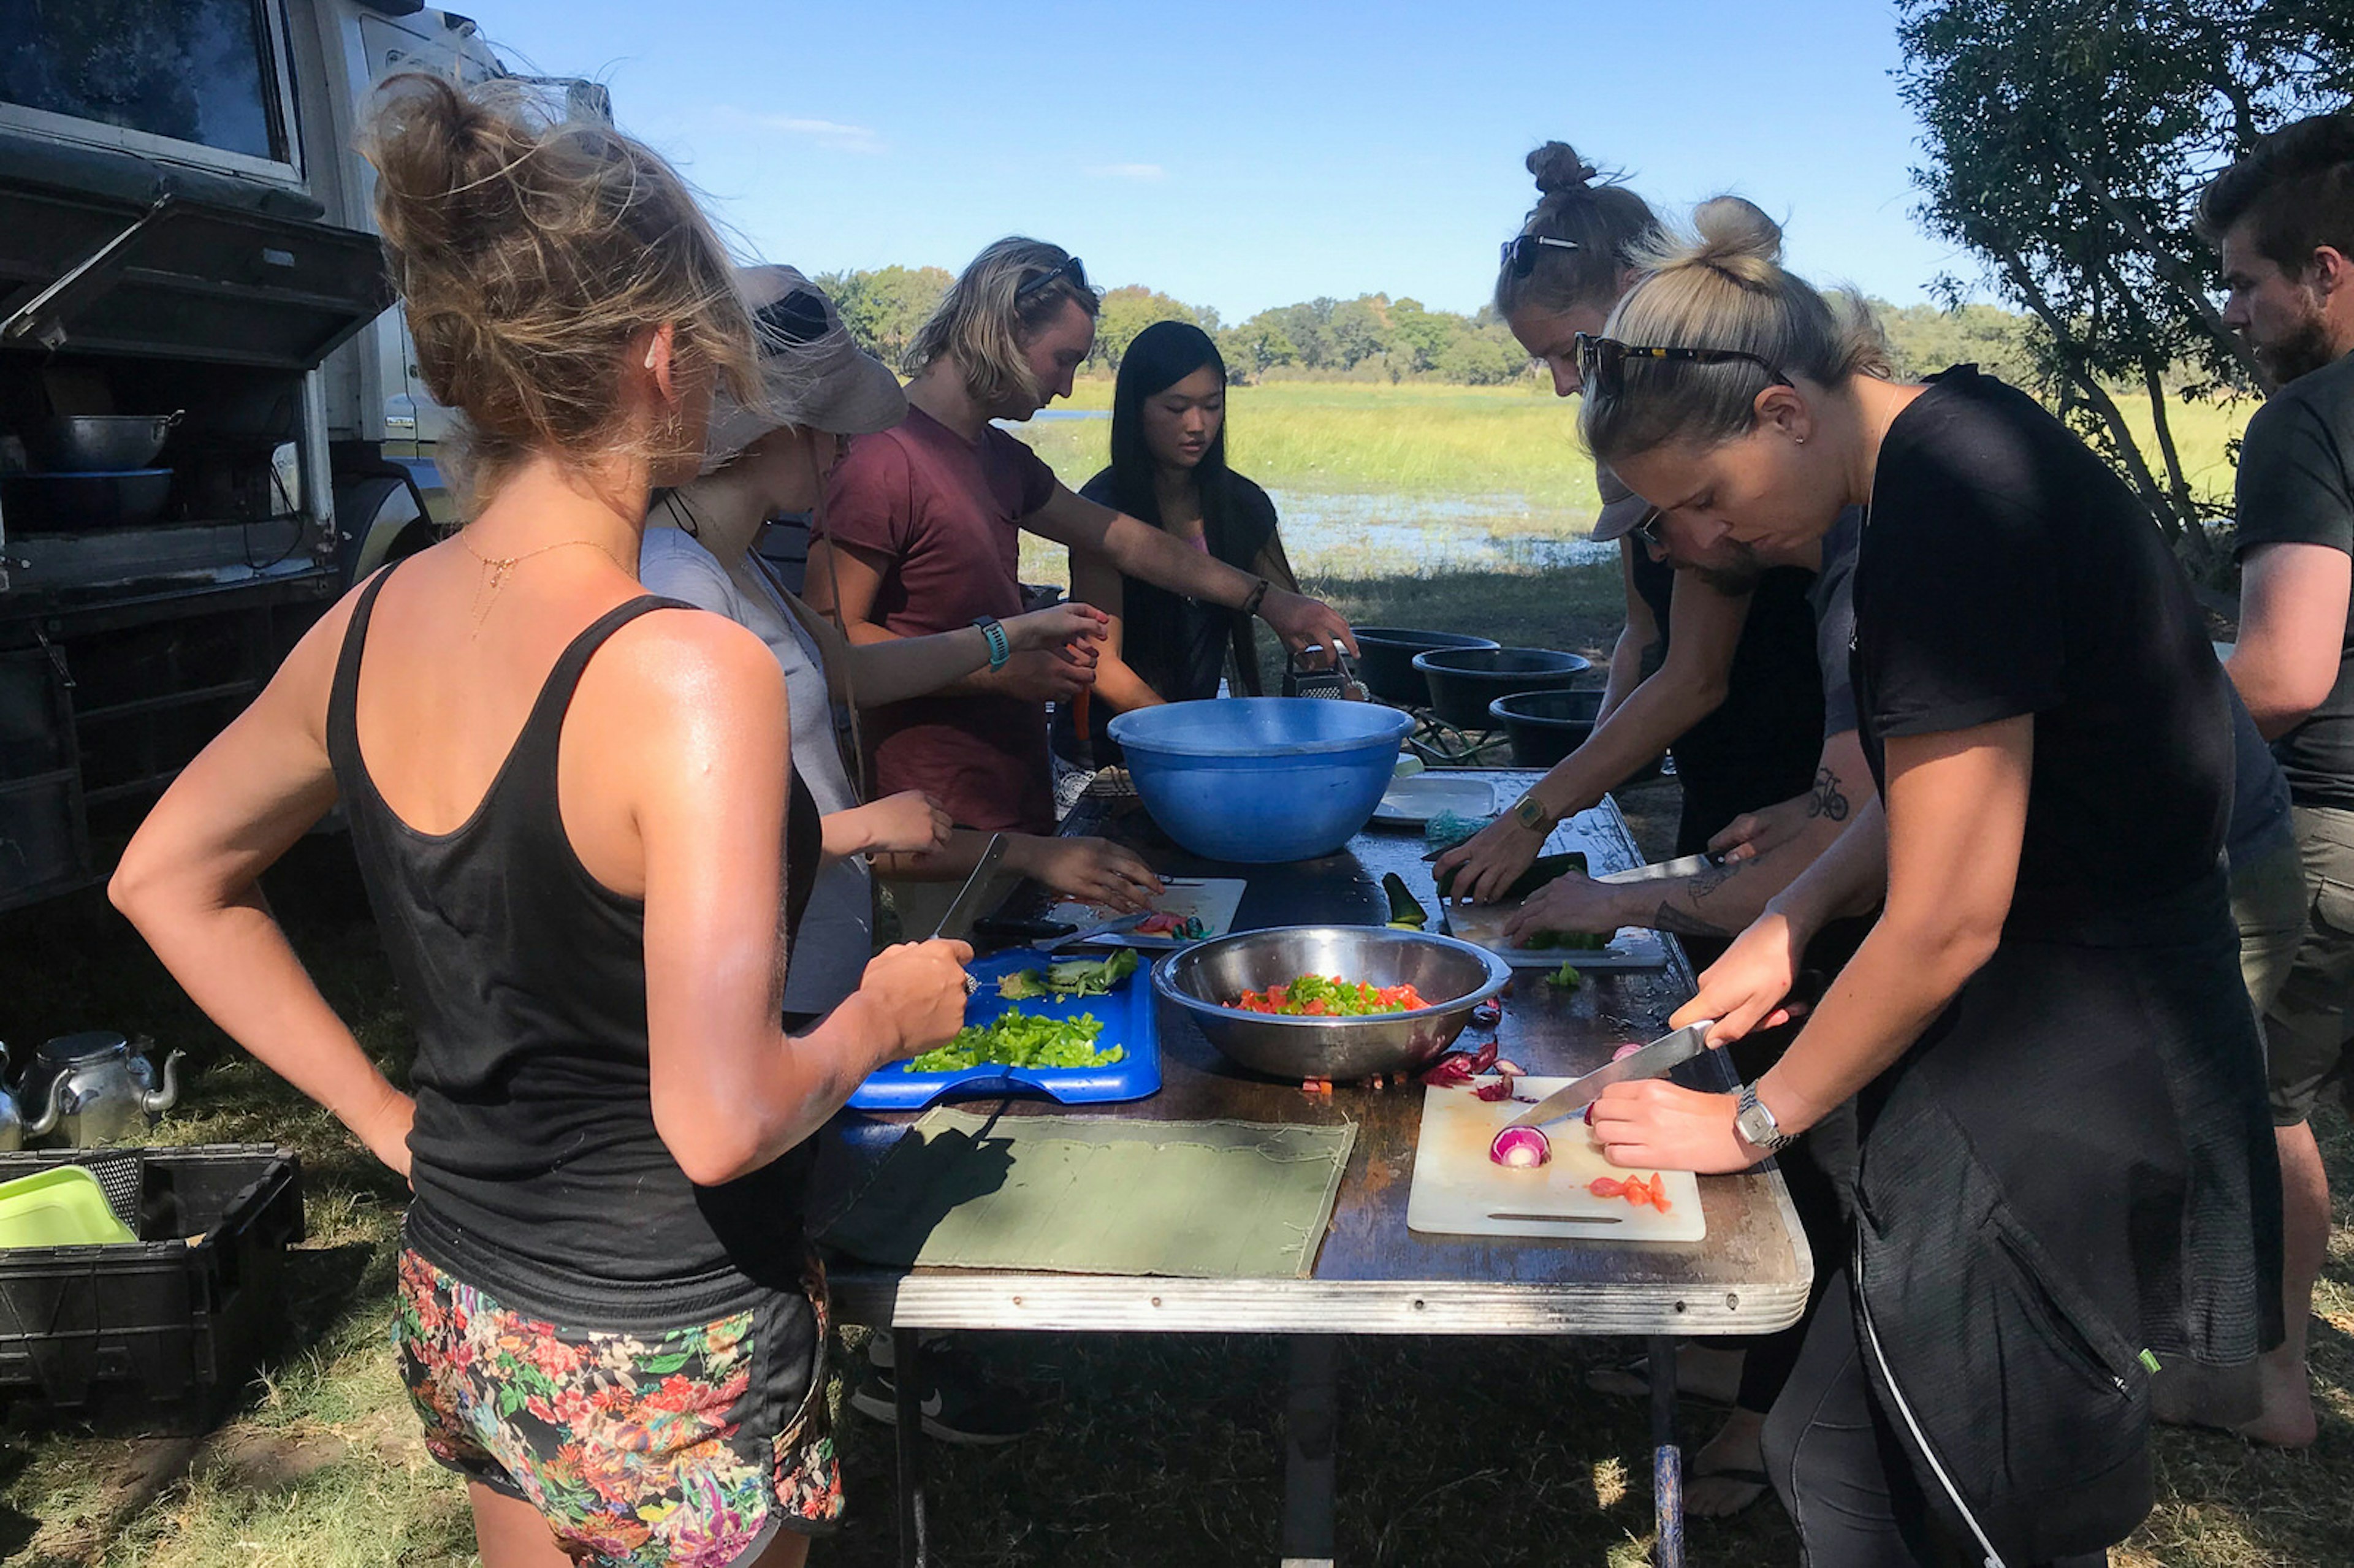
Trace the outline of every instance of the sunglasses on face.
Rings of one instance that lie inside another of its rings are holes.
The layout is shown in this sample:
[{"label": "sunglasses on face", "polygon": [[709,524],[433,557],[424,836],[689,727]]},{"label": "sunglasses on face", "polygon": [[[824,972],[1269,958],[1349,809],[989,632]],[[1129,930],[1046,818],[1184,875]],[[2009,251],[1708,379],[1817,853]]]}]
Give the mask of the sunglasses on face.
[{"label": "sunglasses on face", "polygon": [[1708,365],[1738,362],[1749,363],[1763,368],[1775,385],[1794,386],[1777,366],[1759,355],[1740,350],[1676,346],[1628,344],[1609,338],[1581,333],[1575,337],[1575,355],[1580,377],[1588,397],[1616,397],[1622,392],[1625,365],[1630,358]]},{"label": "sunglasses on face", "polygon": [[1532,274],[1543,250],[1549,249],[1575,252],[1583,248],[1574,240],[1537,235],[1523,234],[1503,243],[1500,248],[1500,263],[1513,279],[1524,279]]},{"label": "sunglasses on face", "polygon": [[1084,291],[1088,286],[1081,260],[1076,256],[1071,256],[1060,264],[1018,285],[1014,296],[1014,302],[1018,304],[1050,287],[1057,281],[1066,280]]},{"label": "sunglasses on face", "polygon": [[1661,530],[1663,514],[1660,508],[1653,505],[1628,532],[1631,536],[1652,551],[1664,551],[1666,545]]}]

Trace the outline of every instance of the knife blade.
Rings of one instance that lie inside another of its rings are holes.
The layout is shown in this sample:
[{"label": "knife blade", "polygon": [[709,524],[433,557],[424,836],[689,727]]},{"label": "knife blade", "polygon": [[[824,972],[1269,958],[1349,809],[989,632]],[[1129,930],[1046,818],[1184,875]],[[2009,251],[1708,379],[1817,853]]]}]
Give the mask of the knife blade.
[{"label": "knife blade", "polygon": [[1716,1021],[1703,1019],[1649,1042],[1636,1052],[1585,1075],[1539,1101],[1504,1126],[1511,1128],[1535,1126],[1582,1111],[1612,1084],[1659,1076],[1707,1050],[1706,1035]]},{"label": "knife blade", "polygon": [[1685,877],[1724,865],[1723,855],[1703,853],[1681,857],[1668,862],[1634,867],[1600,875],[1592,879],[1599,884],[1620,885]]},{"label": "knife blade", "polygon": [[1066,948],[1129,931],[1150,916],[1153,911],[1146,910],[1107,921],[1061,936],[1040,945],[1038,951],[1057,953]]},{"label": "knife blade", "polygon": [[1006,853],[1007,841],[1002,833],[992,835],[975,868],[942,916],[932,935],[935,939],[967,940]]}]

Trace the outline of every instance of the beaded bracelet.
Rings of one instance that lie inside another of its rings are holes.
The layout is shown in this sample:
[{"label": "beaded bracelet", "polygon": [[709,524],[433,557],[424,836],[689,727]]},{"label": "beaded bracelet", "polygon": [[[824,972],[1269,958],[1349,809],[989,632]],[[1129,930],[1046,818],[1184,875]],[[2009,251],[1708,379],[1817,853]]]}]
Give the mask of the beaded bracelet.
[{"label": "beaded bracelet", "polygon": [[1002,670],[1010,660],[1012,652],[1009,639],[1002,625],[996,618],[985,615],[976,618],[973,623],[983,634],[989,655],[989,667],[991,672]]}]

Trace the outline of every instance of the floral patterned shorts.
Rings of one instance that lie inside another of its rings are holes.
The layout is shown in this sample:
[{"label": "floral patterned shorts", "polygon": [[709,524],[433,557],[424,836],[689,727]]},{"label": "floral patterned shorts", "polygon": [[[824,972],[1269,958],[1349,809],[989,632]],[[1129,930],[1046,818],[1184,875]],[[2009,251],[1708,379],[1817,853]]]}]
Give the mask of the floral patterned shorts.
[{"label": "floral patterned shorts", "polygon": [[619,1568],[727,1568],[763,1549],[778,1530],[823,1531],[840,1517],[843,1497],[830,1422],[823,1361],[829,1319],[822,1273],[811,1259],[806,1293],[815,1310],[814,1349],[776,1363],[801,1337],[788,1327],[800,1304],[793,1297],[690,1327],[633,1333],[560,1327],[514,1312],[410,1250],[398,1258],[398,1308],[393,1333],[403,1375],[433,1457],[466,1478],[532,1504],[548,1521],[560,1546],[578,1562]]}]

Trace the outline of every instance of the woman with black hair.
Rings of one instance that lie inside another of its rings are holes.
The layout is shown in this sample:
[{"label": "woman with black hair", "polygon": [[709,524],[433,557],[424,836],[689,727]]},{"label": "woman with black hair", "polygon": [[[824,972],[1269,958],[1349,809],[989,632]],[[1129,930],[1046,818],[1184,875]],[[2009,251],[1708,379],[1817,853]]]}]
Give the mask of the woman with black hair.
[{"label": "woman with black hair", "polygon": [[[1226,466],[1225,418],[1227,376],[1222,357],[1209,334],[1189,322],[1158,322],[1139,334],[1122,358],[1114,392],[1110,464],[1081,488],[1083,497],[1159,527],[1220,561],[1296,593],[1297,582],[1279,542],[1276,507],[1263,489]],[[1183,597],[1125,575],[1100,555],[1075,546],[1071,553],[1072,596],[1111,615],[1109,641],[1097,666],[1090,726],[1097,760],[1107,756],[1104,726],[1112,712],[1216,696],[1228,655],[1233,657],[1236,689],[1247,695],[1264,694],[1250,619],[1236,611]]]}]

